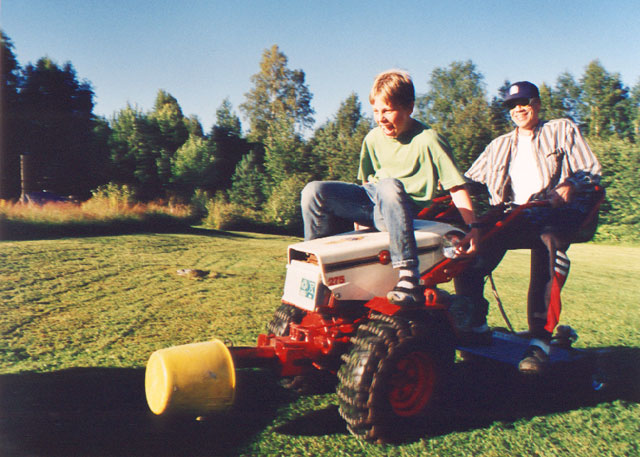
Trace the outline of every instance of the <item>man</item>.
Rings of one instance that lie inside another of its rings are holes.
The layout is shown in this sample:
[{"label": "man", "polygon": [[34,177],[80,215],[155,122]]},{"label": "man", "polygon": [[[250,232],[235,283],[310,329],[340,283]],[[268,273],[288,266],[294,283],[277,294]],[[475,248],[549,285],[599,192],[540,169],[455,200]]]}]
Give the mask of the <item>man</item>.
[{"label": "man", "polygon": [[599,182],[601,167],[576,125],[568,119],[545,121],[539,119],[541,105],[538,88],[527,80],[511,84],[504,102],[516,127],[513,131],[493,140],[464,175],[469,179],[486,185],[490,195],[490,204],[495,205],[506,203],[523,204],[534,198],[549,200],[552,207],[543,207],[530,210],[516,227],[512,227],[507,233],[481,246],[480,252],[471,268],[455,281],[457,293],[467,296],[476,304],[473,317],[474,330],[480,335],[489,331],[485,321],[489,303],[483,297],[484,277],[496,267],[508,249],[531,248],[531,277],[528,298],[528,321],[531,338],[530,344],[519,365],[520,372],[541,373],[547,364],[551,337],[560,315],[560,291],[567,277],[570,263],[566,253],[572,238],[582,225],[593,205],[593,186]]},{"label": "man", "polygon": [[[301,201],[305,240],[337,234],[347,221],[389,232],[392,266],[398,270],[399,279],[396,286],[386,297],[394,304],[407,307],[424,305],[425,300],[424,291],[420,283],[420,270],[413,221],[418,212],[428,204],[439,186],[449,191],[456,206],[467,224],[475,224],[475,217],[470,197],[465,187],[465,181],[453,163],[447,142],[441,135],[411,117],[414,108],[415,92],[411,78],[406,72],[391,70],[376,76],[369,98],[377,125],[365,138],[362,146],[358,176],[363,185],[332,181],[313,181],[302,190]],[[458,252],[472,255],[476,248],[478,229],[473,229],[461,243]]]}]

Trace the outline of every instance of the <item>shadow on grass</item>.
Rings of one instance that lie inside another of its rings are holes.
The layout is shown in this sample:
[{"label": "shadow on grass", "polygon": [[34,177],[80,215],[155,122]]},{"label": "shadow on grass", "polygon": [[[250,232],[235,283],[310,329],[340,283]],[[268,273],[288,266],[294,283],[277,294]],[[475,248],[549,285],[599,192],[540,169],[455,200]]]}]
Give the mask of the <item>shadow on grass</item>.
[{"label": "shadow on grass", "polygon": [[[239,233],[192,226],[198,221],[173,218],[161,215],[144,220],[123,220],[108,222],[101,222],[97,221],[81,223],[50,223],[0,220],[0,241],[51,240],[51,239],[127,235],[131,234],[154,233],[193,234],[215,237],[236,238],[248,237]],[[264,224],[253,224],[235,227],[230,230],[272,235],[278,235],[299,236],[300,234],[290,230]]]},{"label": "shadow on grass", "polygon": [[144,389],[144,369],[90,368],[76,368],[56,372],[12,374],[0,376],[0,455],[17,456],[233,456],[272,420],[278,407],[292,398],[290,393],[283,390],[268,373],[257,370],[241,370],[238,376],[238,402],[230,412],[198,421],[194,417],[182,418],[161,418],[150,412],[146,403]]},{"label": "shadow on grass", "polygon": [[[457,363],[451,378],[446,397],[435,415],[417,426],[406,428],[406,424],[399,425],[394,432],[397,437],[397,443],[411,442],[426,438],[488,427],[497,422],[502,422],[505,428],[512,427],[511,423],[519,420],[595,406],[601,403],[619,400],[630,402],[640,402],[640,348],[615,347],[584,350],[587,355],[582,362],[564,365],[556,364],[544,377],[524,377],[512,366],[484,360]],[[298,436],[320,436],[345,432],[345,428],[336,405],[294,419],[278,428],[278,432]],[[598,391],[593,389],[593,374],[606,382],[604,388]]]},{"label": "shadow on grass", "polygon": [[[575,410],[617,400],[640,402],[640,348],[617,347],[585,350],[588,356],[584,361],[555,365],[543,376],[524,376],[514,367],[494,362],[475,361],[458,363],[452,381],[450,396],[444,403],[441,415],[430,423],[426,432],[427,436],[445,435],[457,431],[465,431],[487,427],[496,422],[502,422],[505,428],[509,428],[511,423],[518,420]],[[594,379],[605,383],[598,391],[594,387]]]},{"label": "shadow on grass", "polygon": [[340,415],[337,404],[332,406],[310,413],[292,420],[278,427],[277,432],[282,434],[294,436],[323,436],[343,434],[349,434],[346,424]]},{"label": "shadow on grass", "polygon": [[[158,418],[147,409],[144,391],[144,369],[92,368],[76,368],[55,372],[0,375],[0,455],[21,456],[228,456],[242,454],[244,448],[275,419],[279,407],[294,400],[294,394],[283,389],[269,372],[258,370],[239,370],[237,403],[230,412],[198,421],[193,417]],[[419,426],[398,431],[398,443],[488,427],[499,421],[508,429],[514,421],[587,407],[618,400],[640,402],[640,348],[617,347],[589,350],[596,360],[594,365],[556,367],[546,377],[533,379],[521,376],[513,367],[487,362],[464,362],[456,364],[447,395],[438,414]],[[296,418],[278,427],[277,433],[294,436],[324,436],[348,433],[337,409],[334,405]],[[605,390],[597,392],[591,388],[591,374],[599,368],[610,382]]]}]

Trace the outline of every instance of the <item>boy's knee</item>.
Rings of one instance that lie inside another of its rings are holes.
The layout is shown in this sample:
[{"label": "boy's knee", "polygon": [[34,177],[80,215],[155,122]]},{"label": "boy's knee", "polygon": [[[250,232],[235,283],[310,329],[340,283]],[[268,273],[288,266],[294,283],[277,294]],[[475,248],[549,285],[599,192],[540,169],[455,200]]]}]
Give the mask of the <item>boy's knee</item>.
[{"label": "boy's knee", "polygon": [[301,192],[301,203],[304,207],[306,202],[308,202],[315,198],[321,191],[322,181],[314,181],[307,183]]},{"label": "boy's knee", "polygon": [[384,200],[398,200],[404,198],[406,195],[406,193],[402,182],[397,179],[393,178],[386,178],[379,181],[377,185],[379,197]]}]

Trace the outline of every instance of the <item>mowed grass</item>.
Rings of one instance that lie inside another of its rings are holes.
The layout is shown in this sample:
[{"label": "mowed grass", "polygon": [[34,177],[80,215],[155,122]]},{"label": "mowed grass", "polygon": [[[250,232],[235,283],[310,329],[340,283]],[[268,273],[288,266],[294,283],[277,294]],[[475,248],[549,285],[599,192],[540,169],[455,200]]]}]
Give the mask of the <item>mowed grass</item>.
[{"label": "mowed grass", "polygon": [[[229,414],[198,422],[191,418],[159,419],[148,411],[144,397],[144,364],[155,349],[217,337],[237,345],[253,345],[279,303],[285,273],[286,247],[297,238],[234,232],[199,231],[189,234],[150,234],[0,243],[0,455],[167,456],[267,455],[392,456],[427,455],[466,456],[634,456],[640,454],[640,247],[589,244],[571,247],[572,271],[564,290],[562,323],[572,325],[581,336],[576,345],[597,355],[598,365],[610,378],[610,389],[600,393],[583,388],[578,375],[532,383],[522,379],[509,368],[458,363],[442,417],[427,426],[421,436],[396,445],[365,444],[348,434],[337,410],[337,397],[333,393],[299,396],[285,390],[266,372],[248,370],[240,374],[237,406]],[[501,298],[516,329],[524,329],[529,256],[526,251],[510,252],[494,274]],[[209,271],[205,278],[189,278],[175,273],[184,267]],[[492,302],[490,325],[504,326],[489,288],[485,293]]]}]

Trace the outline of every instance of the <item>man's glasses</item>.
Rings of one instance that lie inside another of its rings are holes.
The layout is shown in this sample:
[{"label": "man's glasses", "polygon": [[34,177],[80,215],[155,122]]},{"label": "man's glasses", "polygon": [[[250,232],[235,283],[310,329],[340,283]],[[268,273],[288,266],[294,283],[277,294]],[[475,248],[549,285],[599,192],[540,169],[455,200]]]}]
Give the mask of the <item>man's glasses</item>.
[{"label": "man's glasses", "polygon": [[523,98],[519,98],[517,99],[513,99],[508,101],[503,104],[510,110],[514,109],[517,106],[526,106],[530,105],[533,101],[535,99]]}]

